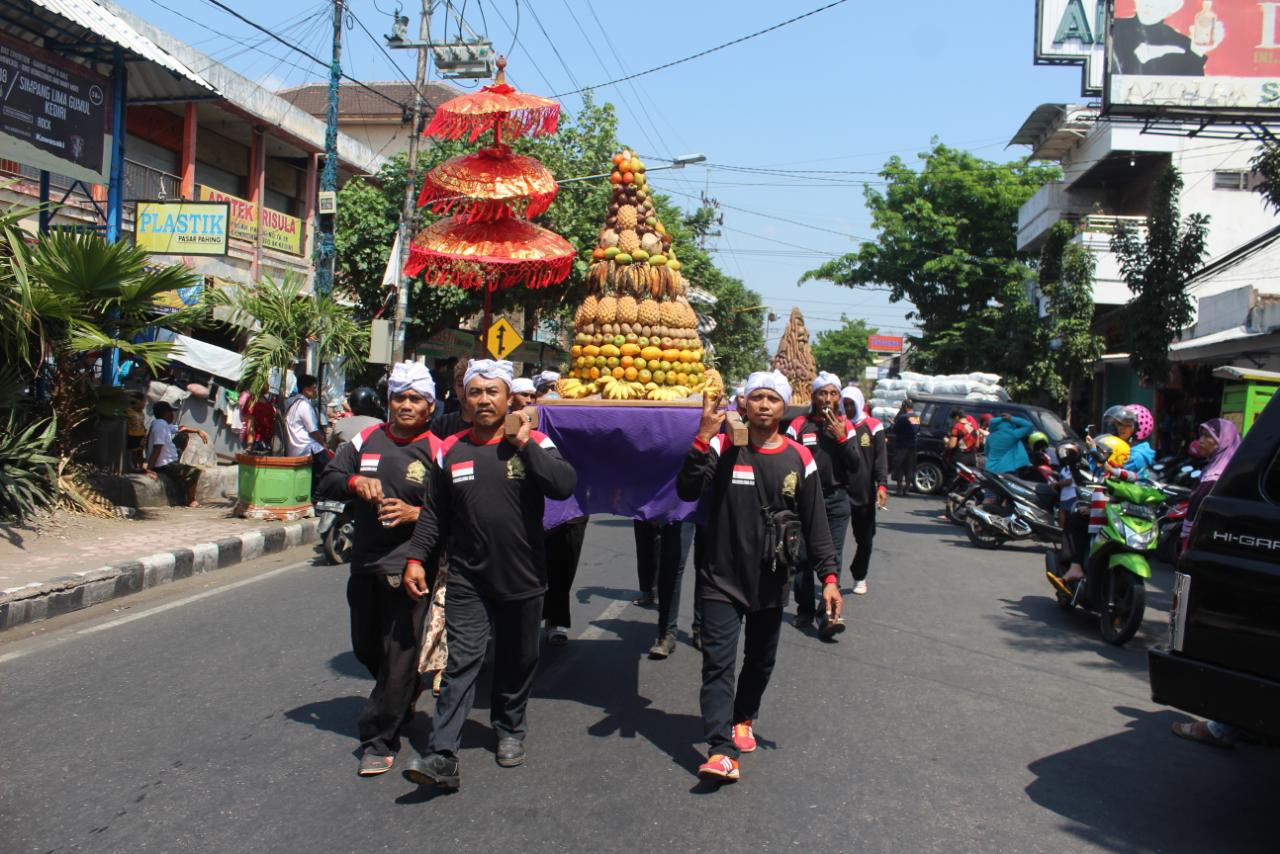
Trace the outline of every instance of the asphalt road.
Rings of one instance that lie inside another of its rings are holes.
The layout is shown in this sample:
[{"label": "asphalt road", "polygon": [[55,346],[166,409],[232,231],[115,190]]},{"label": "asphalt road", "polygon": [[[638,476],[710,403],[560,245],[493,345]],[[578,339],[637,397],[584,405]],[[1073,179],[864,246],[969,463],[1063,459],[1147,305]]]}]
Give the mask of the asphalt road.
[{"label": "asphalt road", "polygon": [[[901,498],[882,516],[868,597],[848,597],[849,631],[830,646],[788,625],[758,731],[763,749],[745,758],[742,782],[720,790],[700,784],[692,772],[702,757],[697,701],[699,655],[685,643],[664,663],[646,660],[656,613],[627,604],[635,594],[632,533],[625,519],[598,520],[589,528],[575,597],[574,640],[564,649],[546,649],[531,712],[528,763],[517,770],[497,768],[485,708],[474,711],[462,755],[463,789],[451,795],[418,790],[395,773],[367,781],[355,776],[355,717],[370,683],[348,650],[343,567],[299,565],[297,554],[267,559],[46,623],[29,635],[0,635],[0,850],[141,852],[608,851],[1126,851],[1275,851],[1272,805],[1280,784],[1280,753],[1254,745],[1221,751],[1172,738],[1168,726],[1184,716],[1149,702],[1143,649],[1163,639],[1169,574],[1159,570],[1144,631],[1125,649],[1103,645],[1093,619],[1055,607],[1034,549],[973,550],[959,529],[931,521],[937,501]],[[423,746],[430,722],[420,711],[411,740]],[[689,625],[692,583],[687,579],[681,627]]]}]

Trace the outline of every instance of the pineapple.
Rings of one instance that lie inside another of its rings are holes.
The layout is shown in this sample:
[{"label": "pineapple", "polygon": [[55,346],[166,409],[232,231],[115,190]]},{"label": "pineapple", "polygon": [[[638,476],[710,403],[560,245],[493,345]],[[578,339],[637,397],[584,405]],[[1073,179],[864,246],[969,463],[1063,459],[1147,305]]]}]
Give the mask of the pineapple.
[{"label": "pineapple", "polygon": [[598,309],[598,303],[597,298],[593,295],[588,295],[575,316],[575,326],[583,327],[594,323]]},{"label": "pineapple", "polygon": [[618,247],[621,252],[631,254],[640,248],[640,240],[638,234],[633,230],[628,229],[621,232],[619,238]]},{"label": "pineapple", "polygon": [[616,215],[617,225],[620,230],[630,230],[635,228],[638,223],[638,213],[635,207],[630,205],[622,205],[618,210]]},{"label": "pineapple", "polygon": [[651,299],[645,299],[638,304],[638,319],[640,324],[644,326],[653,326],[658,325],[660,318],[659,304],[655,301]]},{"label": "pineapple", "polygon": [[681,305],[683,312],[683,325],[689,329],[696,329],[697,323],[697,316],[691,305],[687,302],[682,301]]},{"label": "pineapple", "polygon": [[679,325],[681,318],[681,314],[676,304],[672,302],[663,302],[659,304],[660,324],[669,328]]},{"label": "pineapple", "polygon": [[618,300],[617,315],[619,322],[623,324],[628,324],[635,323],[638,318],[638,306],[634,297],[629,295],[623,297]]},{"label": "pineapple", "polygon": [[607,296],[599,300],[596,315],[597,322],[601,324],[613,324],[617,317],[617,300],[611,296]]}]

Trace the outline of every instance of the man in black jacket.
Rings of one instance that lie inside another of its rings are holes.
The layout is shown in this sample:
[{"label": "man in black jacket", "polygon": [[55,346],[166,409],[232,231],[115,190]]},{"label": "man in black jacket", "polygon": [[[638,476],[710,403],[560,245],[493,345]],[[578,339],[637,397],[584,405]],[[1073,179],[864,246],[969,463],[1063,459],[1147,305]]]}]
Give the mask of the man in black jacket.
[{"label": "man in black jacket", "polygon": [[428,490],[429,501],[420,515],[404,570],[404,587],[415,600],[428,596],[437,566],[429,557],[443,546],[449,563],[445,613],[449,652],[442,691],[436,707],[428,755],[410,761],[404,776],[418,784],[457,788],[460,783],[458,755],[462,729],[474,701],[474,693],[491,631],[495,639],[495,657],[489,718],[498,737],[497,763],[505,768],[522,764],[525,758],[526,710],[538,659],[540,630],[547,579],[543,518],[546,498],[566,500],[576,487],[576,473],[547,436],[531,428],[531,418],[526,414],[517,434],[503,438],[504,421],[508,412],[512,374],[510,362],[473,359],[464,377],[465,406],[472,419],[471,429],[446,438],[437,453],[438,464]]},{"label": "man in black jacket", "polygon": [[849,486],[851,509],[851,527],[857,549],[849,567],[854,582],[853,591],[856,595],[865,595],[868,591],[867,580],[876,526],[876,512],[888,506],[888,468],[885,430],[880,422],[866,413],[864,395],[857,386],[849,385],[842,390],[841,395],[846,414],[852,426],[851,442],[861,456],[862,463],[851,476]]},{"label": "man in black jacket", "polygon": [[[850,481],[859,474],[864,462],[857,445],[854,427],[846,418],[841,403],[841,389],[839,376],[823,371],[813,380],[810,412],[793,420],[787,428],[787,436],[805,447],[814,457],[823,494],[825,514],[828,524],[837,567],[841,566],[845,533],[851,517]],[[796,574],[797,615],[794,622],[797,627],[813,626],[816,610],[814,577],[811,571],[803,571]],[[843,623],[824,620],[819,629],[819,636],[828,641],[846,628]]]},{"label": "man in black jacket", "polygon": [[[725,419],[721,395],[706,394],[698,432],[676,481],[678,496],[688,502],[707,496],[707,555],[698,568],[703,660],[700,705],[710,756],[697,772],[707,781],[734,782],[740,777],[739,755],[756,750],[753,725],[773,669],[792,567],[780,562],[774,532],[778,526],[765,515],[796,514],[815,571],[823,580],[822,598],[828,619],[839,620],[842,605],[835,558],[824,513],[821,488],[813,455],[802,445],[784,437],[778,429],[792,390],[784,375],[776,372],[756,372],[749,377],[744,390],[749,441],[746,447],[732,447],[720,431]],[[744,659],[735,694],[734,671],[739,636],[744,634]]]},{"label": "man in black jacket", "polygon": [[343,445],[320,479],[319,492],[327,498],[351,501],[355,532],[347,591],[354,654],[376,680],[358,722],[362,751],[358,774],[373,777],[390,770],[400,746],[400,731],[411,718],[419,684],[417,665],[427,607],[401,591],[401,576],[416,521],[424,501],[426,480],[434,467],[435,439],[426,428],[435,402],[435,386],[424,365],[408,362],[394,366],[388,385],[391,423],[372,425]]}]

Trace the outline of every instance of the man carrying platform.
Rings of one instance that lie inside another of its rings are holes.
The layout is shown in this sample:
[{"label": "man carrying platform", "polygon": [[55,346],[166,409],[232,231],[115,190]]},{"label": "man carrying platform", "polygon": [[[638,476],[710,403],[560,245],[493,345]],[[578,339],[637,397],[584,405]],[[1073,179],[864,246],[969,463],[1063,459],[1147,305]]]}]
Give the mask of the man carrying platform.
[{"label": "man carrying platform", "polygon": [[449,578],[446,596],[446,630],[449,640],[449,655],[427,755],[410,761],[404,776],[418,784],[457,788],[460,784],[458,753],[463,725],[473,705],[475,689],[491,631],[495,640],[495,656],[490,716],[497,738],[497,763],[507,768],[525,761],[526,710],[538,659],[543,602],[547,586],[543,524],[545,499],[566,500],[576,487],[576,474],[546,435],[531,429],[531,417],[525,414],[518,432],[504,438],[504,422],[509,409],[513,367],[506,361],[472,360],[464,377],[465,407],[472,420],[470,429],[447,438],[440,448],[426,506],[419,519],[404,572],[404,589],[417,600],[429,595],[436,567],[429,557],[441,546],[447,551]]}]

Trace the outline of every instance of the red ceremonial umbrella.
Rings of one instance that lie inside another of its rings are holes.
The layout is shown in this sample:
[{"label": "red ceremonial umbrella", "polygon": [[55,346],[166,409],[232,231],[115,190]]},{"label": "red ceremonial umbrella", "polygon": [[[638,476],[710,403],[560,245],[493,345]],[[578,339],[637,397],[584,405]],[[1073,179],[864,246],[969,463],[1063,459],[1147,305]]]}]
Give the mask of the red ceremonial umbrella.
[{"label": "red ceremonial umbrella", "polygon": [[501,145],[446,160],[428,172],[418,201],[420,207],[428,207],[437,214],[464,213],[468,222],[501,220],[516,215],[531,218],[545,212],[558,193],[558,185],[549,170],[534,158],[512,154],[508,146]]},{"label": "red ceremonial umbrella", "polygon": [[521,219],[509,218],[491,222],[468,222],[465,216],[454,216],[437,222],[422,230],[414,239],[405,269],[406,276],[422,274],[429,284],[450,284],[466,288],[485,289],[487,295],[494,290],[522,284],[533,289],[559,283],[569,274],[576,251],[572,244],[557,234]]},{"label": "red ceremonial umbrella", "polygon": [[403,273],[410,278],[421,273],[430,284],[484,289],[483,338],[490,324],[492,291],[521,284],[534,289],[560,283],[570,274],[576,249],[561,237],[516,215],[535,216],[545,211],[559,190],[552,174],[534,158],[515,155],[503,142],[503,136],[552,134],[556,131],[560,107],[556,101],[517,91],[505,81],[506,58],[499,58],[495,83],[473,94],[463,95],[441,104],[423,134],[438,138],[456,139],[466,136],[472,141],[490,129],[495,137],[490,148],[448,160],[428,172],[418,203],[440,214],[459,212],[424,229],[413,240]]}]

